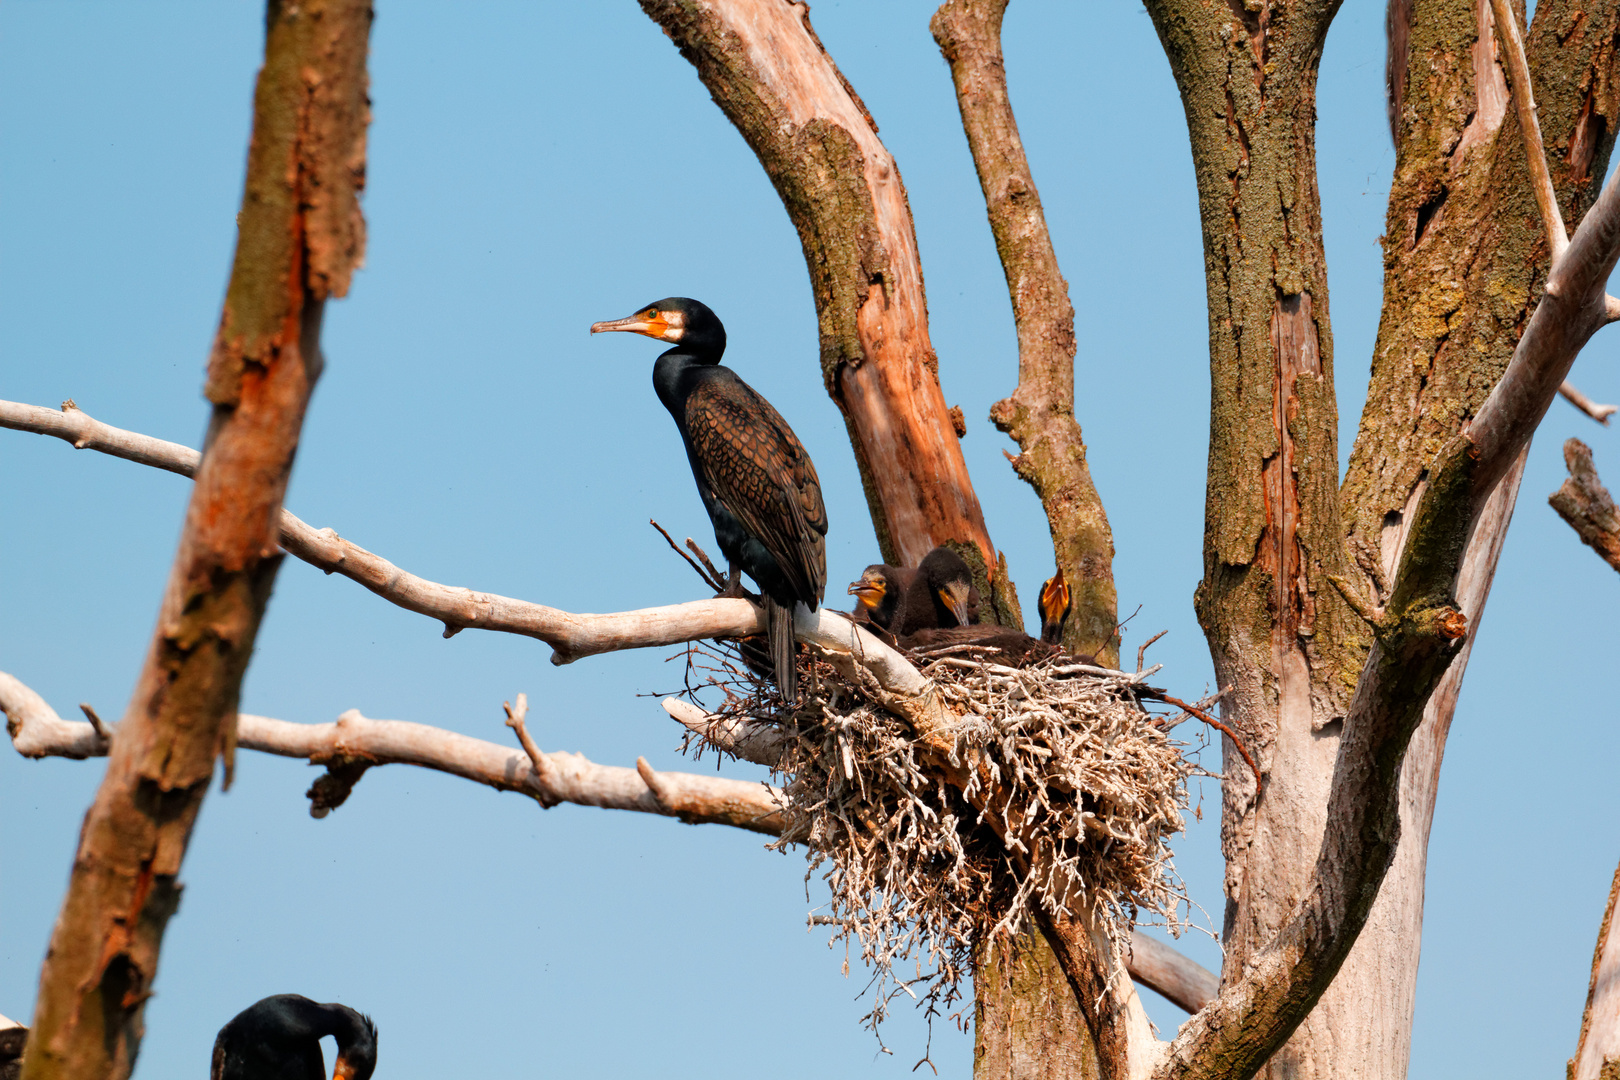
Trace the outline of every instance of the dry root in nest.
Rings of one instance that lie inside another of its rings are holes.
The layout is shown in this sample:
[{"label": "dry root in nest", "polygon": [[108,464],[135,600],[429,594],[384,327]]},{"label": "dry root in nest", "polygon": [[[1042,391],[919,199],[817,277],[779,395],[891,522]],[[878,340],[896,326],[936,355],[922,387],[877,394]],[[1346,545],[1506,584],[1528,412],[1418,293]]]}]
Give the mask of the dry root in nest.
[{"label": "dry root in nest", "polygon": [[[787,828],[774,847],[802,842],[809,850],[808,880],[820,868],[831,892],[826,914],[812,920],[835,927],[834,940],[854,945],[873,970],[874,1007],[865,1020],[875,1027],[901,992],[933,1008],[954,1002],[978,941],[998,941],[1024,924],[1037,906],[1056,913],[1082,904],[1122,942],[1141,912],[1180,926],[1186,896],[1172,864],[1168,838],[1182,829],[1191,764],[1139,702],[1133,680],[1078,672],[1061,657],[1020,669],[962,656],[974,650],[958,647],[912,658],[962,720],[956,734],[956,766],[973,759],[976,791],[953,788],[920,752],[908,725],[841,678],[831,665],[801,650],[800,708],[778,722],[776,774],[785,788]],[[759,718],[774,716],[779,699],[768,685],[725,656],[706,651],[690,670],[699,686],[721,689],[728,700],[715,712],[720,719],[759,729]],[[1016,820],[1021,844],[1004,843],[973,803],[986,803],[1001,822]]]}]

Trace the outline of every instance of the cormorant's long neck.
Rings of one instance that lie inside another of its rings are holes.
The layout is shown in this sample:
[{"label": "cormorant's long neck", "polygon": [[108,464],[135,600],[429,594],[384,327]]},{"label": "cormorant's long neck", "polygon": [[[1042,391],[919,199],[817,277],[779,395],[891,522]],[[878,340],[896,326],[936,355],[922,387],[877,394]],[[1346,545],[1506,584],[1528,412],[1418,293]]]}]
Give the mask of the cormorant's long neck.
[{"label": "cormorant's long neck", "polygon": [[659,399],[678,421],[683,420],[685,399],[700,371],[718,365],[719,353],[698,352],[685,346],[678,346],[659,355],[653,370],[653,384]]}]

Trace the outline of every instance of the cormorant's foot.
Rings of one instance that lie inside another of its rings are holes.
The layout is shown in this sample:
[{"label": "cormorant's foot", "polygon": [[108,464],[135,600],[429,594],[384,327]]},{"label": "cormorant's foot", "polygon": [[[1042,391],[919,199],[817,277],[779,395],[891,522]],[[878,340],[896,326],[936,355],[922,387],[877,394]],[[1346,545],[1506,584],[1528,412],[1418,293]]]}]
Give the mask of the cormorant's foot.
[{"label": "cormorant's foot", "polygon": [[741,571],[733,566],[730,571],[725,588],[717,594],[717,598],[724,598],[745,599],[757,605],[762,602],[761,596],[746,589],[741,583]]}]

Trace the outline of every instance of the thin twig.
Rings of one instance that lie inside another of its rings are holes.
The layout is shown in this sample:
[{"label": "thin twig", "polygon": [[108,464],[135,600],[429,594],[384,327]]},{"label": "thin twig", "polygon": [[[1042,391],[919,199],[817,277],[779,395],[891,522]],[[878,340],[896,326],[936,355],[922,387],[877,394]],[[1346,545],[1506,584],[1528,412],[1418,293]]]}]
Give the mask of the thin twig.
[{"label": "thin twig", "polygon": [[1139,673],[1142,669],[1145,653],[1149,647],[1167,634],[1168,630],[1161,630],[1161,631],[1145,641],[1138,649],[1136,669]]},{"label": "thin twig", "polygon": [[687,546],[708,571],[715,582],[722,583],[718,591],[723,591],[728,581],[727,575],[720,573],[706,553],[691,537],[687,537],[685,542]]},{"label": "thin twig", "polygon": [[1258,791],[1262,783],[1261,772],[1238,736],[1227,726],[1196,706],[1185,702],[1169,694],[1159,693],[1158,699],[1180,708],[1209,725],[1221,731],[1231,739],[1253,772]]},{"label": "thin twig", "polygon": [[1570,382],[1564,381],[1559,388],[1560,395],[1582,412],[1598,423],[1608,426],[1610,416],[1620,411],[1620,407],[1612,404],[1599,404],[1592,401]]},{"label": "thin twig", "polygon": [[503,702],[503,708],[507,716],[506,725],[514,730],[523,749],[530,759],[537,780],[543,785],[550,787],[551,776],[550,764],[528,731],[525,722],[528,709],[526,694],[520,692],[517,696],[515,707],[509,703]]},{"label": "thin twig", "polygon": [[1507,0],[1491,0],[1495,26],[1505,52],[1511,81],[1511,88],[1525,145],[1534,194],[1547,235],[1552,263],[1556,263],[1569,244],[1568,233],[1562,218],[1547,162],[1539,125],[1528,63],[1517,19]]},{"label": "thin twig", "polygon": [[649,523],[662,535],[671,548],[686,561],[689,566],[704,580],[705,584],[714,589],[717,593],[724,590],[724,582],[717,578],[711,579],[710,575],[679,547],[667,531],[662,528],[654,519],[649,519]]}]

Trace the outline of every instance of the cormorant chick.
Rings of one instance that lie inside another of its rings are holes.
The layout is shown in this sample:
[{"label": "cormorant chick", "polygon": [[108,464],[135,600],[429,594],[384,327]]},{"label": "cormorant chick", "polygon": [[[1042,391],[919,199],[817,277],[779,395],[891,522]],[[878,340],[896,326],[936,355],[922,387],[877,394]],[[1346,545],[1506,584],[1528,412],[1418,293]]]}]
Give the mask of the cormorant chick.
[{"label": "cormorant chick", "polygon": [[924,557],[902,597],[893,629],[898,636],[905,637],[922,630],[978,623],[979,593],[973,585],[971,571],[963,559],[947,547],[939,546]]},{"label": "cormorant chick", "polygon": [[817,474],[808,453],[780,414],[731,370],[719,364],[727,341],[722,323],[708,307],[690,298],[672,297],[652,303],[627,318],[593,324],[590,332],[624,331],[642,334],[675,345],[658,357],[653,369],[654,388],[680,432],[699,493],[712,521],[718,545],[730,564],[730,581],[724,595],[742,596],[738,573],[747,572],[762,592],[776,683],[789,709],[796,703],[793,615],[796,602],[816,611],[826,583],[825,536],[828,524]]},{"label": "cormorant chick", "polygon": [[210,1080],[326,1080],[320,1038],[333,1035],[338,1049],[332,1080],[371,1080],[377,1057],[377,1031],[371,1019],[342,1004],[320,1004],[298,994],[283,994],[264,998],[239,1014],[222,1027],[214,1043]]},{"label": "cormorant chick", "polygon": [[905,592],[916,576],[916,571],[885,564],[872,564],[864,570],[860,580],[849,585],[848,593],[857,597],[857,622],[863,614],[867,621],[884,630],[891,630]]},{"label": "cormorant chick", "polygon": [[1060,567],[1054,576],[1044,582],[1038,598],[1038,607],[1042,622],[1041,640],[1054,644],[1061,643],[1063,630],[1071,609],[1071,596]]}]

